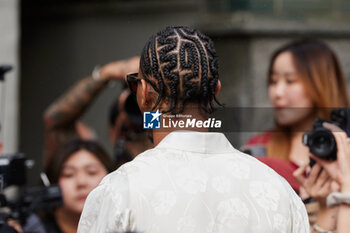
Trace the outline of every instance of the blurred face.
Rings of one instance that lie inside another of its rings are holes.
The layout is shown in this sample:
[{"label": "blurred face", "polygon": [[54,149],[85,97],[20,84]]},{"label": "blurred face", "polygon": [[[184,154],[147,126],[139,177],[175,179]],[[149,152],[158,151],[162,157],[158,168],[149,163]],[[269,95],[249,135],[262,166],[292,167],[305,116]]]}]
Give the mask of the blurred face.
[{"label": "blurred face", "polygon": [[119,112],[115,119],[114,120],[114,125],[110,127],[109,131],[109,135],[111,140],[114,145],[117,145],[120,138],[125,138],[127,129],[130,128],[130,122],[128,118],[128,116],[125,110],[125,105],[127,100],[130,95],[130,91],[128,90],[124,90],[119,97],[117,105]]},{"label": "blurred face", "polygon": [[125,129],[129,126],[128,117],[126,113],[121,111],[115,120],[114,125],[110,127],[110,138],[113,144],[116,145],[118,144],[118,140],[121,138],[123,138],[127,135],[125,134],[126,130]]},{"label": "blurred face", "polygon": [[63,197],[64,204],[64,208],[69,211],[74,213],[81,214],[86,199],[88,195],[100,182],[105,175],[107,175],[107,171],[103,164],[90,152],[83,149],[72,154],[64,164],[59,180],[59,185],[61,189]]},{"label": "blurred face", "polygon": [[270,100],[275,109],[275,120],[279,125],[292,127],[295,125],[299,124],[307,118],[312,116],[313,108],[312,110],[313,104],[312,99],[310,98],[303,85],[293,62],[293,58],[291,52],[283,52],[276,58],[272,68],[272,72],[268,91]]}]

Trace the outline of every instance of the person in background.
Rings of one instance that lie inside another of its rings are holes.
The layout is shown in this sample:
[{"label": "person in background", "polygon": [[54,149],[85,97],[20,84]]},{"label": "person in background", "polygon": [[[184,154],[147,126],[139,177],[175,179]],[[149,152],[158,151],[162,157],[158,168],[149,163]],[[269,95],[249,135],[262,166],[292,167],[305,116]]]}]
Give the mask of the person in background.
[{"label": "person in background", "polygon": [[[329,120],[332,108],[346,107],[349,103],[343,74],[335,53],[324,43],[316,40],[305,39],[294,41],[280,48],[272,55],[268,72],[268,88],[269,98],[274,108],[275,114],[275,129],[256,136],[250,139],[244,147],[254,151],[260,151],[253,156],[265,156],[289,162],[293,171],[298,168],[309,164],[309,148],[303,144],[302,139],[304,132],[312,129],[314,120],[319,117]],[[309,215],[310,224],[313,225],[317,215],[322,215],[325,209],[324,202],[315,203],[314,200],[309,198],[309,195],[302,186],[299,191],[299,195],[306,202]]]},{"label": "person in background", "polygon": [[[163,232],[171,233],[180,232],[286,232],[304,233],[309,231],[305,208],[300,199],[288,184],[270,168],[264,165],[257,160],[233,148],[223,133],[209,133],[207,128],[191,127],[185,129],[175,125],[185,119],[172,117],[173,124],[165,129],[151,129],[155,147],[140,154],[132,161],[123,165],[119,169],[105,177],[99,186],[91,192],[86,202],[79,224],[78,233],[113,232],[133,231],[146,233]],[[141,56],[139,73],[126,76],[129,86],[136,95],[141,112],[153,111],[152,120],[174,116],[178,113],[190,120],[201,121],[208,120],[209,114],[214,108],[214,101],[221,88],[219,79],[218,60],[212,40],[197,30],[183,26],[165,28],[151,37],[144,47]]]},{"label": "person in background", "polygon": [[[97,136],[91,128],[79,121],[80,118],[102,90],[107,87],[109,82],[123,80],[126,74],[137,71],[139,64],[139,57],[134,57],[129,59],[112,62],[98,69],[95,69],[91,77],[86,77],[80,81],[47,108],[44,115],[45,135],[44,165],[57,153],[57,152],[63,144],[70,140],[77,138],[81,138],[87,140],[96,140]],[[125,141],[129,144],[133,144],[130,140],[136,139],[129,137],[123,137],[127,134],[140,134],[135,143],[143,146],[137,146],[143,151],[151,147],[151,143],[142,131],[142,127],[141,123],[134,123],[135,119],[140,112],[134,109],[138,108],[135,97],[131,95],[129,91],[124,90],[121,95],[113,104],[110,115],[114,118],[110,120],[109,134],[111,141],[115,146],[115,151],[120,153],[115,155],[118,164],[129,161],[135,156],[135,152],[126,150],[132,146],[124,147]],[[134,126],[130,130],[125,126]],[[126,106],[134,111],[127,111]],[[140,115],[137,120],[142,121]],[[125,132],[122,135],[121,131]],[[124,103],[128,101],[127,105]]]},{"label": "person in background", "polygon": [[275,114],[275,129],[258,135],[248,140],[243,150],[251,151],[253,156],[264,156],[276,158],[290,163],[294,170],[298,167],[309,163],[309,150],[302,142],[303,131],[312,130],[313,122],[318,116],[329,120],[332,108],[347,107],[349,103],[343,74],[336,56],[332,50],[324,43],[316,40],[304,39],[291,42],[280,48],[272,55],[268,71],[268,92],[270,101],[274,108]]},{"label": "person in background", "polygon": [[[313,121],[318,117],[329,119],[332,108],[347,107],[349,103],[343,74],[335,53],[325,43],[315,40],[304,39],[291,42],[275,51],[271,58],[268,70],[268,95],[275,112],[275,129],[258,135],[252,138],[246,143],[245,148],[249,148],[253,151],[260,151],[253,156],[264,156],[277,158],[292,163],[295,168],[309,163],[309,153],[308,149],[302,142],[302,138],[303,132],[312,129]],[[261,150],[252,149],[260,146]]]},{"label": "person in background", "polygon": [[62,194],[63,202],[63,206],[56,209],[48,213],[42,213],[41,218],[41,224],[30,224],[32,228],[24,227],[24,232],[35,232],[39,227],[45,229],[45,233],[76,233],[80,216],[82,212],[85,201],[89,193],[101,182],[102,178],[115,169],[114,165],[102,147],[94,141],[88,141],[80,139],[73,139],[63,146],[60,151],[53,159],[49,161],[45,170],[51,184],[59,184]]},{"label": "person in background", "polygon": [[110,109],[109,124],[109,139],[113,142],[114,148],[113,156],[116,164],[117,168],[123,164],[132,160],[139,154],[148,149],[152,147],[152,143],[151,139],[147,133],[143,128],[142,122],[142,115],[139,108],[137,104],[136,96],[128,89],[124,89],[123,91],[116,101],[112,105]]}]

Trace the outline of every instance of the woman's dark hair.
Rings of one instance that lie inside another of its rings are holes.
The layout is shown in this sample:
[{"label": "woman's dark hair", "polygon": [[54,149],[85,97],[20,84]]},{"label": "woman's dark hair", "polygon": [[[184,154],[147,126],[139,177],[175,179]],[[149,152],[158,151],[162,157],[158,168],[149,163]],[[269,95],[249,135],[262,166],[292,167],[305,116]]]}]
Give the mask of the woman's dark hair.
[{"label": "woman's dark hair", "polygon": [[93,154],[104,166],[108,173],[114,170],[115,166],[108,155],[105,151],[98,143],[94,141],[90,141],[79,139],[73,139],[64,145],[58,153],[50,160],[45,168],[45,171],[51,183],[58,183],[59,178],[61,174],[62,170],[64,164],[71,155],[80,150],[86,150]]},{"label": "woman's dark hair", "polygon": [[[293,62],[299,78],[306,92],[310,97],[314,106],[314,111],[313,113],[315,118],[319,117],[329,119],[332,108],[348,107],[349,103],[346,87],[346,82],[336,55],[326,44],[320,41],[312,39],[300,39],[291,42],[276,50],[272,56],[270,62],[268,74],[268,84],[270,84],[272,80],[273,68],[275,61],[279,55],[285,52],[289,52],[292,56]],[[276,122],[276,127],[279,132],[273,134],[267,145],[267,156],[272,157],[277,157],[287,161],[289,161],[289,156],[291,148],[291,134],[288,127],[281,127]]]},{"label": "woman's dark hair", "polygon": [[162,112],[170,112],[174,113],[176,108],[179,107],[176,111],[180,114],[183,110],[186,102],[194,102],[199,103],[202,109],[210,113],[214,109],[212,101],[215,100],[217,104],[221,105],[215,97],[215,93],[219,77],[218,68],[218,58],[215,51],[214,44],[211,39],[197,30],[183,26],[177,26],[175,27],[168,27],[150,38],[143,49],[140,62],[140,70],[145,79],[154,89],[158,93],[158,97],[153,108],[153,110],[159,105],[162,100],[167,100],[170,104],[169,109]]}]

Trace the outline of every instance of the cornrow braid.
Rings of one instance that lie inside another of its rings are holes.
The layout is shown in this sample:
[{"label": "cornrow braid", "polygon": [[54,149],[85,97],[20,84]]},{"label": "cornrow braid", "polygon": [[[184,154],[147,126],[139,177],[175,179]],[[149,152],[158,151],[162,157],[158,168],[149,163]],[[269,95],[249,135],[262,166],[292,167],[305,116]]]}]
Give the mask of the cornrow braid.
[{"label": "cornrow braid", "polygon": [[153,110],[159,105],[162,100],[169,101],[169,109],[162,112],[182,113],[187,102],[194,102],[199,103],[202,109],[209,113],[214,110],[213,99],[217,104],[221,105],[219,101],[215,98],[215,93],[219,78],[218,69],[218,60],[212,40],[197,30],[187,27],[179,26],[177,27],[168,27],[151,37],[143,49],[140,62],[140,69],[147,82],[149,82],[155,90],[159,94],[155,104]]},{"label": "cornrow braid", "polygon": [[[210,55],[209,60],[210,66],[209,66],[211,74],[212,74],[213,77],[214,78],[209,81],[209,86],[216,86],[219,79],[218,68],[218,58],[215,50],[213,41],[208,37],[203,34],[199,34],[198,36],[203,40],[207,42],[205,45],[206,48]],[[222,105],[217,99],[215,93],[215,89],[211,88],[210,89],[211,93],[210,94],[218,105],[222,106]],[[213,108],[212,102],[210,102],[211,108]]]},{"label": "cornrow braid", "polygon": [[165,79],[170,93],[166,96],[173,100],[170,107],[167,111],[168,112],[172,111],[176,106],[178,89],[179,79],[179,72],[174,69],[177,67],[177,55],[169,52],[173,51],[176,47],[178,42],[178,37],[169,37],[170,35],[174,35],[173,33],[164,35],[158,37],[158,43],[161,47],[158,53],[159,55],[159,59],[161,64],[165,64],[161,69],[163,73]]}]

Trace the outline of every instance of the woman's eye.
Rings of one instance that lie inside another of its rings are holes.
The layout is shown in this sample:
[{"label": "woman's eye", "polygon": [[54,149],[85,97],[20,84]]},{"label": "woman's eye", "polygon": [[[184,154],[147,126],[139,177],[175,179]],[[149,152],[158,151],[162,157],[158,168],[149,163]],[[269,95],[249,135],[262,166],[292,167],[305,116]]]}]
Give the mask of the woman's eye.
[{"label": "woman's eye", "polygon": [[296,82],[298,80],[292,79],[287,79],[287,84],[292,84]]},{"label": "woman's eye", "polygon": [[273,72],[274,73],[271,73],[269,81],[269,85],[275,85],[278,81],[278,74]]},{"label": "woman's eye", "polygon": [[273,85],[277,83],[277,81],[272,79],[270,79],[269,84],[269,85]]},{"label": "woman's eye", "polygon": [[88,171],[88,173],[87,171],[88,175],[93,176],[97,174],[99,172],[95,171]]},{"label": "woman's eye", "polygon": [[64,173],[63,172],[62,177],[66,178],[70,178],[74,176],[74,174],[72,173]]},{"label": "woman's eye", "polygon": [[272,85],[276,84],[277,82],[277,77],[274,77],[277,75],[272,74],[269,80],[269,84]]}]

